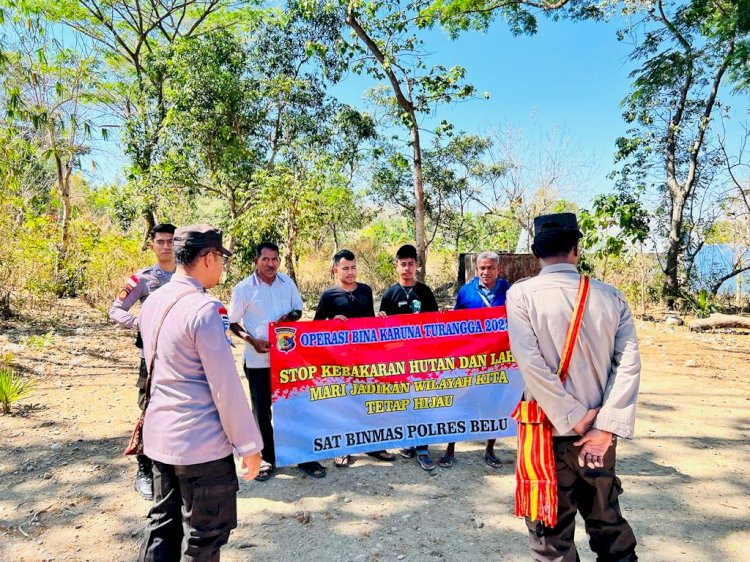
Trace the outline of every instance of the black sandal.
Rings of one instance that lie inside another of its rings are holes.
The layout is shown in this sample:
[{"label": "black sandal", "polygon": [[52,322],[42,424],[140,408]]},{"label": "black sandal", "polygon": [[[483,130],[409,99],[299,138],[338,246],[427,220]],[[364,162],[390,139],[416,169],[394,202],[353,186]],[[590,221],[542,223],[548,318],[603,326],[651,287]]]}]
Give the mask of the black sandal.
[{"label": "black sandal", "polygon": [[307,474],[312,477],[317,478],[322,478],[326,476],[326,469],[321,464],[316,461],[310,461],[312,462],[301,463],[297,466]]},{"label": "black sandal", "polygon": [[260,467],[258,475],[255,478],[256,481],[262,482],[266,481],[270,478],[273,471],[273,465],[269,464],[264,464]]},{"label": "black sandal", "polygon": [[452,455],[444,454],[437,462],[438,466],[445,468],[451,468],[453,465],[456,458]]},{"label": "black sandal", "polygon": [[334,461],[334,465],[337,467],[342,468],[350,466],[351,462],[351,456],[349,455],[344,455],[346,456],[335,457]]},{"label": "black sandal", "polygon": [[383,451],[378,451],[366,453],[369,456],[381,461],[390,462],[394,461],[396,458],[396,456],[388,451],[382,450]]},{"label": "black sandal", "polygon": [[426,471],[431,471],[435,469],[435,464],[427,453],[423,453],[421,454],[417,454],[417,461],[421,468]]},{"label": "black sandal", "polygon": [[502,461],[497,457],[493,454],[489,454],[485,452],[484,457],[484,462],[489,466],[493,468],[500,468],[502,465]]},{"label": "black sandal", "polygon": [[404,458],[409,459],[413,458],[415,455],[415,448],[411,447],[412,448],[403,448],[399,450],[399,455]]}]

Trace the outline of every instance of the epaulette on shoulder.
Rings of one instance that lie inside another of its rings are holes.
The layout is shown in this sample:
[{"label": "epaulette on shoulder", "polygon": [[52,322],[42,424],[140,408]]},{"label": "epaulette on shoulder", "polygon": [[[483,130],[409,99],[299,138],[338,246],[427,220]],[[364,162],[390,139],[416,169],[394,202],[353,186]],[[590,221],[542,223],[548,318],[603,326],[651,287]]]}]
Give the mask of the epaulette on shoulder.
[{"label": "epaulette on shoulder", "polygon": [[528,276],[517,280],[512,283],[511,284],[511,285],[515,285],[523,282],[533,278],[532,276]]}]

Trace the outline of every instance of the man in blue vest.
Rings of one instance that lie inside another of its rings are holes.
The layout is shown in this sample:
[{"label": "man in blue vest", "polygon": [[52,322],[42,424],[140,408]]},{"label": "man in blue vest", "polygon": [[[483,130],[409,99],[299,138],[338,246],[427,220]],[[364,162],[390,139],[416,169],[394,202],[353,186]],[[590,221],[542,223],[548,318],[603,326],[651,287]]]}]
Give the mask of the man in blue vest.
[{"label": "man in blue vest", "polygon": [[[500,276],[499,257],[497,253],[490,251],[483,251],[478,255],[476,264],[477,276],[470,282],[461,287],[457,295],[454,310],[501,306],[505,305],[506,293],[510,286],[509,282]],[[488,439],[484,455],[484,462],[492,468],[497,468],[501,467],[501,462],[494,453],[495,439]],[[449,443],[445,453],[438,461],[438,465],[444,468],[450,468],[455,460],[455,443]]]}]

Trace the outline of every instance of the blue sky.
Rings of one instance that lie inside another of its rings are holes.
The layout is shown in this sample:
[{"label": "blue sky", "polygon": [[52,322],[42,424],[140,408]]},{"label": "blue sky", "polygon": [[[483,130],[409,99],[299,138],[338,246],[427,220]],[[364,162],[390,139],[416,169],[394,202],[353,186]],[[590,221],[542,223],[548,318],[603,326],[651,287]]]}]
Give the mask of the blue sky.
[{"label": "blue sky", "polygon": [[[630,82],[628,76],[635,66],[628,59],[630,45],[616,41],[616,32],[623,22],[574,22],[563,20],[554,22],[541,17],[537,35],[514,37],[503,21],[496,21],[486,33],[466,32],[453,41],[440,28],[424,32],[426,48],[432,53],[427,62],[447,66],[460,65],[467,69],[467,81],[475,86],[478,93],[489,92],[490,99],[476,99],[457,104],[440,106],[432,119],[424,124],[427,129],[443,119],[453,123],[457,129],[473,133],[487,134],[494,128],[504,129],[509,126],[523,131],[525,136],[544,135],[559,129],[591,168],[584,179],[576,202],[586,204],[592,194],[610,190],[613,184],[606,176],[614,168],[615,139],[625,133],[626,126],[622,119],[620,103],[629,90]],[[363,93],[375,84],[370,78],[352,74],[330,91],[336,97],[361,109],[368,109]],[[110,142],[103,153],[99,153],[100,179],[111,181],[124,161],[114,143]],[[742,119],[747,120],[750,104],[747,97],[728,98]]]},{"label": "blue sky", "polygon": [[[446,119],[459,129],[486,134],[493,128],[503,129],[509,126],[523,130],[527,135],[546,134],[558,129],[583,153],[592,166],[585,189],[586,193],[606,191],[612,184],[605,176],[613,169],[614,140],[626,130],[619,104],[628,91],[628,75],[634,66],[627,60],[629,46],[615,40],[615,23],[552,21],[541,18],[536,36],[514,37],[502,21],[495,22],[487,33],[469,32],[452,41],[442,30],[432,30],[425,34],[425,45],[432,54],[429,62],[446,66],[461,65],[467,70],[467,81],[475,86],[478,93],[489,92],[490,99],[478,99],[439,107],[433,122]],[[363,91],[374,82],[352,74],[333,89],[335,95],[342,101],[366,109]]]}]

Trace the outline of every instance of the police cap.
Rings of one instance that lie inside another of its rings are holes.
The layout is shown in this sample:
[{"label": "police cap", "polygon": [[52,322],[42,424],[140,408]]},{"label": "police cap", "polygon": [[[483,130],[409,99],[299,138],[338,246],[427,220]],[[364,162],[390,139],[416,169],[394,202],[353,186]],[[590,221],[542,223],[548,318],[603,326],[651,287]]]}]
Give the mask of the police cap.
[{"label": "police cap", "polygon": [[198,224],[177,228],[174,235],[173,243],[175,248],[185,247],[194,248],[215,248],[219,250],[226,256],[232,256],[231,252],[222,246],[222,231],[207,224]]},{"label": "police cap", "polygon": [[554,236],[565,233],[576,233],[581,237],[583,236],[579,228],[576,215],[573,213],[557,213],[538,216],[534,220],[534,238],[543,237]]}]

